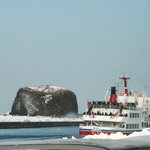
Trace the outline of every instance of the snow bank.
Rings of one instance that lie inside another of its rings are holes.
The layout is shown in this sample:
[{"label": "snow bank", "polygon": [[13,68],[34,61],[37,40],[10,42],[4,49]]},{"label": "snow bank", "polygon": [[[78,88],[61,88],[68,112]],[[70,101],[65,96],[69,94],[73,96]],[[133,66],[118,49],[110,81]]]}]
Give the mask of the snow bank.
[{"label": "snow bank", "polygon": [[147,129],[143,129],[143,131],[141,132],[133,132],[132,134],[128,135],[128,136],[121,133],[122,132],[118,132],[115,134],[110,134],[110,135],[102,133],[98,135],[88,135],[82,138],[85,139],[110,139],[114,140],[119,139],[131,138],[134,137],[147,136],[147,135],[150,136],[150,129],[149,128]]},{"label": "snow bank", "polygon": [[98,135],[88,135],[86,136],[82,138],[84,139],[118,139],[127,138],[127,135],[124,135],[120,132],[119,132],[115,134],[110,134],[110,135],[102,133]]},{"label": "snow bank", "polygon": [[119,132],[115,134],[109,134],[111,135],[103,134],[103,133],[99,135],[88,135],[82,138],[83,141],[82,142],[99,146],[105,147],[113,150],[120,149],[125,149],[136,148],[149,147],[150,149],[150,141],[149,143],[150,135],[150,130],[149,128],[147,129],[143,129],[143,131],[139,132],[135,132],[127,136],[122,134],[123,133]]},{"label": "snow bank", "polygon": [[54,92],[60,90],[67,90],[64,88],[55,86],[51,86],[47,85],[48,86],[43,86],[31,87],[27,87],[33,90],[47,93],[50,92]]},{"label": "snow bank", "polygon": [[128,136],[129,138],[132,137],[147,136],[150,136],[150,131],[148,127],[147,129],[143,129],[143,131],[141,132],[134,132]]},{"label": "snow bank", "polygon": [[75,117],[77,118],[71,117],[73,118],[68,117],[67,119],[67,117],[61,118],[54,118],[50,117],[38,116],[31,117],[27,116],[14,116],[10,115],[4,116],[5,115],[0,115],[0,122],[79,122],[84,121],[80,118]]}]

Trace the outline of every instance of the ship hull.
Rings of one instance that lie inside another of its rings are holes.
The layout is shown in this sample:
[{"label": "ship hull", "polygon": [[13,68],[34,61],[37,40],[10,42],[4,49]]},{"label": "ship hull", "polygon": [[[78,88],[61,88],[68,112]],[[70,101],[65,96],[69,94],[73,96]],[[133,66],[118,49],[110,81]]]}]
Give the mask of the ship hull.
[{"label": "ship hull", "polygon": [[129,135],[134,132],[140,132],[143,130],[129,130],[131,131],[127,130],[108,130],[94,131],[91,129],[80,129],[79,132],[80,135],[98,135],[102,133],[110,135],[110,134],[114,134],[118,132],[121,132],[122,134]]}]

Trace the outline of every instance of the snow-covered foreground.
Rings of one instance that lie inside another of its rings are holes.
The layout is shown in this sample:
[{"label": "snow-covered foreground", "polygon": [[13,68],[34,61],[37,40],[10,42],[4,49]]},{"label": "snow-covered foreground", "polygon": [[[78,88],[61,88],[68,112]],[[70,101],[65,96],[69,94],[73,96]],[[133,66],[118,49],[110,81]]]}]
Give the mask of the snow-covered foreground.
[{"label": "snow-covered foreground", "polygon": [[87,142],[92,141],[90,142],[94,144],[92,145],[98,145],[104,147],[106,147],[110,149],[121,149],[138,148],[149,147],[150,149],[150,129],[143,129],[143,131],[141,132],[135,132],[128,136],[124,135],[123,134],[119,132],[115,134],[107,135],[108,134],[92,135],[94,136],[89,135],[84,137],[83,139]]},{"label": "snow-covered foreground", "polygon": [[25,116],[19,116],[5,115],[7,116],[3,115],[0,115],[0,122],[79,122],[84,121],[80,118],[79,118],[69,115],[63,118],[54,118],[50,117],[38,116],[33,117]]},{"label": "snow-covered foreground", "polygon": [[23,141],[19,140],[19,142],[15,141],[11,142],[12,141],[6,142],[1,142],[0,145],[15,145],[40,144],[57,144],[55,145],[62,144],[70,144],[77,145],[75,144],[82,145],[87,145],[103,147],[109,149],[113,150],[122,149],[138,148],[149,147],[150,149],[150,133],[149,129],[146,129],[141,132],[136,132],[128,136],[123,135],[122,133],[118,133],[109,135],[105,134],[95,135],[89,135],[82,138],[78,138],[73,136],[70,138],[64,137],[60,139],[51,139],[41,140]]}]

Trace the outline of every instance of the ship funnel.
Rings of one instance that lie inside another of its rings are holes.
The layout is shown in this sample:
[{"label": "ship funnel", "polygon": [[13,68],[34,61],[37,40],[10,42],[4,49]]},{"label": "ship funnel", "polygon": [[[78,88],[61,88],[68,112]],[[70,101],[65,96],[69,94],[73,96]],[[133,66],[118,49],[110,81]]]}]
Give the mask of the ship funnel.
[{"label": "ship funnel", "polygon": [[117,103],[117,98],[116,91],[116,87],[111,87],[111,92],[110,99],[110,103]]},{"label": "ship funnel", "polygon": [[116,95],[116,87],[111,87],[111,95]]}]

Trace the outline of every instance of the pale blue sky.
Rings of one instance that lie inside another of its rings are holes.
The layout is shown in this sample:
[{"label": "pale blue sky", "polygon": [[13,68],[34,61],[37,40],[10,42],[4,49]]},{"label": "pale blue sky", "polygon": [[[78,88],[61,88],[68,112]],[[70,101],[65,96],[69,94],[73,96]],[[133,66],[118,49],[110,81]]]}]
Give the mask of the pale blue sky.
[{"label": "pale blue sky", "polygon": [[83,112],[86,107],[87,100],[99,100],[103,98],[107,89],[118,81],[118,77],[124,73],[130,74],[131,78],[130,87],[142,91],[147,84],[147,95],[150,95],[150,9],[150,0],[62,0],[6,0],[0,0],[0,85],[0,113],[4,113],[10,111],[14,99],[19,88],[27,86],[54,85],[67,88],[75,92],[78,100],[79,112]]}]

